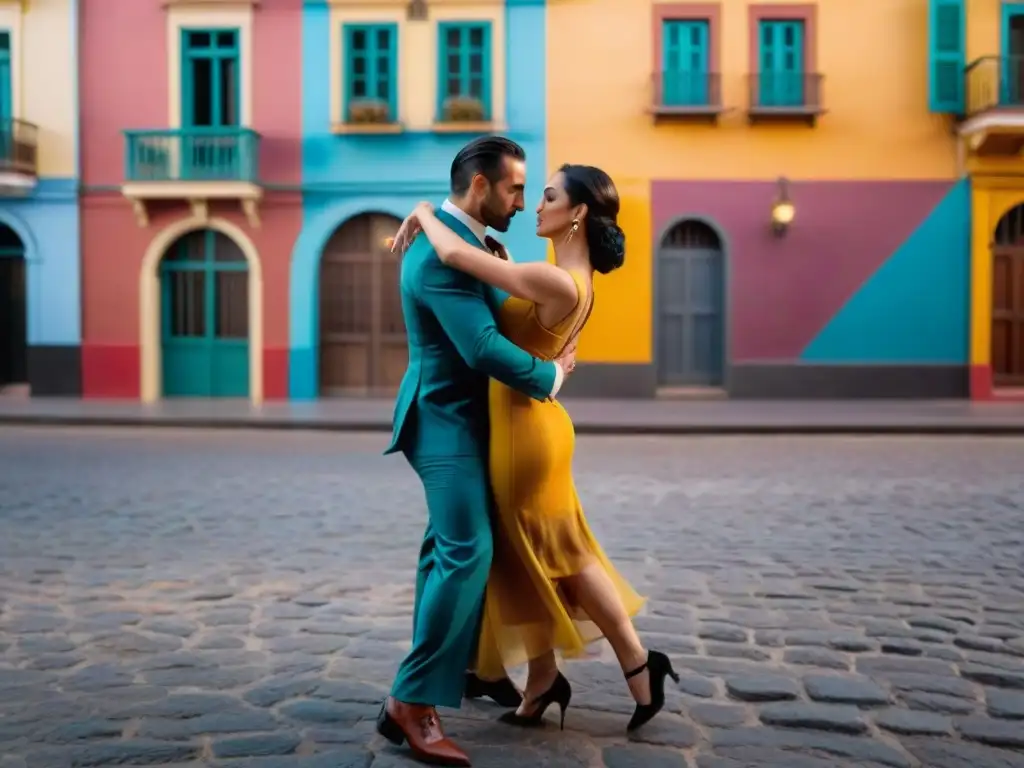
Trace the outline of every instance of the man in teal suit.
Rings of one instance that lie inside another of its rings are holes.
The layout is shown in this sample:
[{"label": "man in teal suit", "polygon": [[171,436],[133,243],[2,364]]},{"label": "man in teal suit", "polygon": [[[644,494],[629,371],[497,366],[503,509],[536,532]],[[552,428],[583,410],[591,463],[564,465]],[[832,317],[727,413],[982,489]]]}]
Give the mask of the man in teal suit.
[{"label": "man in teal suit", "polygon": [[[445,266],[437,257],[427,239],[421,235],[404,256],[401,271],[401,295],[409,348],[409,364],[397,397],[392,441],[386,453],[402,452],[424,484],[429,519],[420,555],[414,607],[412,648],[399,669],[390,696],[381,708],[377,730],[395,744],[407,741],[415,756],[428,762],[459,766],[471,765],[466,754],[443,735],[435,706],[459,708],[477,640],[481,608],[492,557],[491,500],[488,472],[488,378],[494,378],[540,401],[554,397],[574,363],[574,353],[553,363],[534,358],[500,335],[494,318],[499,302],[493,290],[474,278]],[[513,216],[524,208],[525,152],[518,144],[501,137],[481,137],[461,149],[451,167],[451,195],[436,215],[468,242],[485,248],[485,227],[506,231]]]}]

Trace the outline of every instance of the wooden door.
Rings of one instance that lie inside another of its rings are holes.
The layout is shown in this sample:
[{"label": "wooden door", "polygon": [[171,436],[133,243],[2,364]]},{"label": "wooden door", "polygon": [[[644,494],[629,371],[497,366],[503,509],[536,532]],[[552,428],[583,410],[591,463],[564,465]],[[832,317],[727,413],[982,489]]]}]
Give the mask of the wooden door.
[{"label": "wooden door", "polygon": [[672,229],[664,239],[658,252],[656,293],[657,309],[656,332],[656,359],[659,387],[706,386],[721,386],[724,376],[724,261],[719,238],[710,228],[700,222],[684,222]]},{"label": "wooden door", "polygon": [[27,351],[27,313],[26,268],[23,245],[15,232],[8,227],[0,226],[0,387],[10,384],[22,384],[28,381]]},{"label": "wooden door", "polygon": [[995,241],[992,248],[993,270],[992,325],[991,334],[991,363],[993,375],[993,385],[999,387],[1024,387],[1024,206],[1019,206],[1005,215],[997,227]]},{"label": "wooden door", "polygon": [[391,394],[396,390],[406,369],[408,358],[404,320],[401,308],[399,281],[400,258],[389,250],[386,240],[395,234],[401,222],[390,216],[379,214],[364,214],[348,221],[337,230],[328,243],[321,258],[319,289],[319,378],[321,395],[366,394]]}]

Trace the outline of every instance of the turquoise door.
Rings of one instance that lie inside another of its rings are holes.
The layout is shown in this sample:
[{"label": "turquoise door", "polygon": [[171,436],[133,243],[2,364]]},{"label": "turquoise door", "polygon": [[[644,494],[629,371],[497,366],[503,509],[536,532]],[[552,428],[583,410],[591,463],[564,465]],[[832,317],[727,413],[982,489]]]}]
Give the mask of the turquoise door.
[{"label": "turquoise door", "polygon": [[161,265],[161,296],[163,392],[166,397],[247,397],[249,392],[248,271],[244,254],[232,240],[221,233],[210,231],[197,231],[184,236],[171,246]]},{"label": "turquoise door", "polygon": [[760,107],[798,107],[804,105],[804,36],[803,21],[762,21],[760,25],[760,84],[759,89]]},{"label": "turquoise door", "polygon": [[182,31],[182,75],[181,86],[183,135],[180,173],[182,180],[233,180],[244,177],[247,170],[240,147],[238,126],[240,122],[240,32],[236,29],[187,29]]},{"label": "turquoise door", "polygon": [[663,106],[704,106],[708,104],[708,41],[709,25],[707,21],[693,20],[666,20],[663,29]]}]

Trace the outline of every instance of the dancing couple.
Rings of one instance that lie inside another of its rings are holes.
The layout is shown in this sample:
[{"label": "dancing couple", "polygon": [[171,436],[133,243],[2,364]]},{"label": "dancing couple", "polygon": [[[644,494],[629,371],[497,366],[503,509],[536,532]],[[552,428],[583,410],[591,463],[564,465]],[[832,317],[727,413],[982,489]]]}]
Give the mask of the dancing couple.
[{"label": "dancing couple", "polygon": [[[564,658],[580,657],[591,642],[606,637],[617,656],[636,706],[627,730],[639,729],[663,708],[666,676],[678,679],[666,655],[643,647],[631,621],[644,602],[609,561],[589,529],[570,473],[575,441],[571,419],[555,397],[574,368],[576,343],[594,305],[593,274],[611,272],[623,264],[625,236],[616,222],[620,201],[613,182],[601,169],[566,164],[548,181],[538,208],[536,233],[554,243],[555,263],[515,263],[485,228],[506,232],[513,216],[524,209],[525,151],[508,138],[489,136],[472,141],[457,154],[451,168],[451,195],[438,210],[422,202],[401,225],[393,249],[404,253],[400,281],[410,360],[397,397],[392,442],[386,453],[402,452],[423,483],[429,518],[420,554],[415,595],[412,644],[378,716],[377,730],[395,745],[406,742],[416,758],[439,765],[470,766],[468,755],[444,734],[435,706],[458,708],[463,698],[487,697],[511,709],[499,719],[512,725],[537,726],[550,704],[559,706],[562,725],[573,691],[556,664],[556,651]],[[521,695],[505,670],[527,663],[529,676]]]}]

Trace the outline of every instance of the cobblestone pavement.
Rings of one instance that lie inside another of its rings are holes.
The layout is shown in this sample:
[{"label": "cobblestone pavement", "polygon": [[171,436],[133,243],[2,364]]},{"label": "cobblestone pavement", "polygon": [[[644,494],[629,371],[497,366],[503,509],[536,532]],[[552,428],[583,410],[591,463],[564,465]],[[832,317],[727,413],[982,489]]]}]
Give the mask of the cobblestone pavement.
[{"label": "cobblestone pavement", "polygon": [[[623,571],[652,599],[638,623],[650,645],[668,652],[683,677],[665,712],[631,740],[623,733],[632,702],[605,648],[599,658],[566,665],[575,693],[564,734],[553,727],[526,733],[496,723],[497,706],[476,702],[442,714],[448,731],[467,747],[478,768],[513,766],[678,768],[1024,767],[1024,441],[1010,439],[818,438],[592,438],[579,440],[576,479],[594,529]],[[385,436],[6,429],[0,433],[0,768],[127,765],[378,768],[412,765],[372,731],[375,712],[408,641],[414,558],[423,523],[422,492],[401,459],[380,457]]]}]

